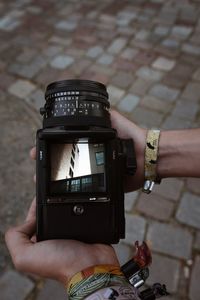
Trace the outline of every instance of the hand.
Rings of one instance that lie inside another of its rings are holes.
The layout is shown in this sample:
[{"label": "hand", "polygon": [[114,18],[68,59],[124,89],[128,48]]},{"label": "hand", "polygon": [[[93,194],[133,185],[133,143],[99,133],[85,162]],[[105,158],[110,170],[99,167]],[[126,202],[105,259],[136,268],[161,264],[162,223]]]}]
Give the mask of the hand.
[{"label": "hand", "polygon": [[31,273],[44,277],[55,279],[66,285],[74,274],[90,266],[102,264],[110,264],[118,266],[119,263],[113,248],[109,245],[97,244],[86,244],[78,241],[70,240],[49,240],[36,243],[35,235],[36,223],[35,211],[36,205],[36,201],[34,200],[28,212],[26,220],[22,225],[9,229],[6,233],[5,237],[7,246],[10,252],[14,264],[17,269],[22,272]]},{"label": "hand", "polygon": [[131,191],[136,190],[142,187],[144,182],[144,165],[145,145],[147,130],[143,129],[139,127],[116,111],[112,110],[110,111],[112,127],[116,129],[120,138],[126,139],[130,138],[134,140],[134,142],[137,164],[137,168],[136,172],[134,176],[127,176],[125,179],[125,188],[126,192],[130,192]]}]

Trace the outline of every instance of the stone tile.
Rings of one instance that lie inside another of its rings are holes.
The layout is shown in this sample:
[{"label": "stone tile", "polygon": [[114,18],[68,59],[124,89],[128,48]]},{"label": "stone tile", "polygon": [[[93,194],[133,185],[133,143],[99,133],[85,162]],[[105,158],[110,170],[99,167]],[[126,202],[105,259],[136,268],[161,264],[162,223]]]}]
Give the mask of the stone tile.
[{"label": "stone tile", "polygon": [[195,195],[191,193],[185,193],[182,198],[177,211],[176,216],[177,220],[181,221],[180,222],[189,226],[196,227],[194,228],[200,229],[200,197]]},{"label": "stone tile", "polygon": [[9,86],[11,87],[8,88],[8,92],[13,95],[23,99],[27,99],[25,98],[32,93],[36,88],[36,86],[32,83],[26,80],[22,80],[20,79],[18,80]]},{"label": "stone tile", "polygon": [[178,226],[172,225],[170,224],[158,223],[154,223],[150,224],[147,235],[147,239],[150,243],[152,245],[151,248],[156,251],[165,254],[179,258],[188,259],[191,257],[192,237],[191,233],[189,231],[185,230]]},{"label": "stone tile", "polygon": [[173,116],[169,115],[165,120],[163,123],[161,128],[167,130],[182,129],[186,129],[196,127],[194,123],[194,126],[193,127],[191,121],[184,118],[180,118],[176,116]]},{"label": "stone tile", "polygon": [[177,25],[172,28],[172,32],[171,32],[173,36],[177,36],[182,38],[186,38],[192,33],[193,29],[191,26],[185,26]]},{"label": "stone tile", "polygon": [[175,101],[177,98],[180,92],[180,90],[168,87],[168,86],[161,84],[156,84],[150,89],[149,94],[158,98],[164,100],[171,102]]},{"label": "stone tile", "polygon": [[35,56],[37,52],[35,49],[27,48],[29,49],[25,49],[21,54],[17,56],[16,60],[19,62],[23,63],[27,63],[31,62],[31,61]]},{"label": "stone tile", "polygon": [[199,281],[200,275],[200,256],[197,256],[195,260],[195,263],[192,270],[191,281],[190,280],[189,295],[191,300],[197,300],[199,299],[200,289]]},{"label": "stone tile", "polygon": [[151,128],[160,127],[163,117],[163,115],[162,114],[152,110],[143,108],[139,106],[135,108],[131,115],[131,120],[139,125],[144,126],[148,128],[153,127]]},{"label": "stone tile", "polygon": [[118,38],[114,40],[108,48],[108,52],[115,55],[115,54],[119,54],[125,46],[127,42],[128,41],[124,38]]},{"label": "stone tile", "polygon": [[171,104],[165,101],[152,96],[147,95],[140,101],[140,105],[150,109],[153,110],[163,113],[165,113],[165,114],[171,110],[172,106]]},{"label": "stone tile", "polygon": [[0,278],[0,279],[1,300],[12,300],[16,298],[20,300],[24,300],[32,290],[33,290],[34,286],[33,282],[26,277],[17,272],[12,270],[7,270]]},{"label": "stone tile", "polygon": [[154,31],[154,33],[162,37],[167,35],[169,33],[170,27],[163,26],[159,25],[161,26],[157,26]]},{"label": "stone tile", "polygon": [[50,58],[51,58],[58,54],[62,51],[63,47],[58,45],[59,46],[53,45],[48,46],[46,49],[45,47],[43,54]]},{"label": "stone tile", "polygon": [[101,55],[97,61],[99,63],[105,65],[110,65],[113,61],[114,57],[111,55],[105,53],[104,55],[103,53],[102,57]]},{"label": "stone tile", "polygon": [[140,98],[138,96],[131,94],[127,94],[120,102],[117,106],[117,108],[121,111],[129,113],[138,105]]},{"label": "stone tile", "polygon": [[55,43],[56,45],[69,46],[72,42],[73,41],[69,38],[65,38],[60,36],[55,35],[54,37],[54,35],[49,39],[49,43]]},{"label": "stone tile", "polygon": [[184,184],[183,180],[182,180],[175,178],[168,178],[162,180],[160,185],[155,185],[154,188],[154,193],[155,193],[165,198],[169,199],[173,201],[178,201],[178,200],[180,197]]},{"label": "stone tile", "polygon": [[126,264],[125,263],[129,260],[130,260],[133,255],[132,255],[131,251],[130,246],[126,245],[127,244],[120,243],[116,245],[113,245],[114,249],[116,252],[118,259],[120,263],[120,265]]},{"label": "stone tile", "polygon": [[126,237],[124,241],[123,242],[128,244],[133,245],[137,240],[141,242],[144,240],[145,233],[146,223],[145,219],[141,217],[136,215],[126,214]]},{"label": "stone tile", "polygon": [[153,62],[152,67],[153,67],[159,70],[165,71],[169,71],[173,69],[175,65],[176,61],[174,60],[169,59],[165,57],[159,57]]},{"label": "stone tile", "polygon": [[136,40],[145,41],[149,36],[149,31],[145,30],[146,29],[142,29],[140,30],[136,33],[135,38]]},{"label": "stone tile", "polygon": [[194,246],[195,249],[200,251],[200,232],[199,230],[196,234]]},{"label": "stone tile", "polygon": [[169,39],[165,39],[161,44],[166,47],[173,49],[178,49],[179,47],[179,42],[177,40],[168,38]]},{"label": "stone tile", "polygon": [[183,52],[194,55],[200,55],[200,47],[198,46],[186,43],[184,45],[183,43],[182,50]]},{"label": "stone tile", "polygon": [[40,89],[38,89],[34,91],[26,100],[28,102],[32,104],[38,111],[39,113],[39,109],[44,106],[45,102],[44,93],[45,92]]},{"label": "stone tile", "polygon": [[91,58],[95,58],[102,54],[103,52],[103,48],[99,46],[93,46],[95,47],[92,47],[87,51],[86,56],[87,56]]},{"label": "stone tile", "polygon": [[116,73],[117,74],[113,76],[111,80],[111,84],[112,84],[124,89],[128,87],[132,84],[134,80],[134,76],[129,72],[120,71]]},{"label": "stone tile", "polygon": [[130,60],[134,59],[134,57],[138,54],[138,50],[134,48],[131,48],[127,47],[122,51],[121,56],[122,58]]},{"label": "stone tile", "polygon": [[146,66],[144,66],[139,69],[138,70],[136,73],[137,76],[143,79],[154,81],[159,81],[163,78],[164,74],[161,72],[157,70],[155,70]]},{"label": "stone tile", "polygon": [[200,81],[200,68],[198,68],[194,74],[193,77],[194,79]]},{"label": "stone tile", "polygon": [[0,30],[7,31],[12,31],[16,29],[20,24],[21,23],[20,20],[10,15],[6,15],[2,18],[0,18]]},{"label": "stone tile", "polygon": [[173,259],[153,253],[152,265],[149,267],[150,275],[148,279],[148,284],[152,286],[155,282],[159,282],[166,285],[168,291],[172,293],[176,292],[178,288],[178,285],[180,273],[180,262],[177,260]]},{"label": "stone tile", "polygon": [[190,101],[199,101],[200,99],[200,87],[199,83],[195,82],[189,82],[185,88],[181,96],[181,97]]},{"label": "stone tile", "polygon": [[37,300],[48,300],[53,299],[66,300],[67,298],[67,292],[65,288],[57,281],[53,280],[46,280],[46,281],[43,287],[39,293],[36,299]]},{"label": "stone tile", "polygon": [[174,210],[174,204],[170,201],[154,193],[147,195],[143,193],[140,196],[137,203],[136,208],[139,212],[144,214],[150,217],[154,218],[158,220],[165,221],[169,219],[170,219]]},{"label": "stone tile", "polygon": [[60,29],[68,31],[74,31],[76,29],[77,25],[77,23],[76,22],[72,20],[71,22],[71,20],[69,21],[61,20],[63,21],[59,21],[56,25],[55,27],[58,29]]},{"label": "stone tile", "polygon": [[64,55],[58,55],[60,56],[56,56],[50,63],[50,66],[57,69],[64,69],[71,65],[74,61],[74,58],[70,56]]},{"label": "stone tile", "polygon": [[144,96],[152,85],[153,83],[154,82],[150,79],[137,78],[134,82],[130,89],[128,90],[131,92],[135,94],[140,96]]},{"label": "stone tile", "polygon": [[132,211],[133,208],[136,202],[138,196],[138,192],[136,191],[133,192],[125,193],[125,201],[124,199],[125,203],[124,201],[125,207],[125,211],[128,212]]},{"label": "stone tile", "polygon": [[196,119],[195,118],[199,110],[199,105],[196,103],[194,103],[186,101],[177,101],[175,106],[172,112],[172,115],[182,118],[185,118],[191,120],[191,121]]},{"label": "stone tile", "polygon": [[112,85],[108,85],[107,90],[109,95],[109,99],[112,105],[116,105],[123,96],[125,92],[125,91],[117,87]]},{"label": "stone tile", "polygon": [[198,178],[187,178],[186,183],[187,188],[191,191],[195,193],[200,194],[200,179]]}]

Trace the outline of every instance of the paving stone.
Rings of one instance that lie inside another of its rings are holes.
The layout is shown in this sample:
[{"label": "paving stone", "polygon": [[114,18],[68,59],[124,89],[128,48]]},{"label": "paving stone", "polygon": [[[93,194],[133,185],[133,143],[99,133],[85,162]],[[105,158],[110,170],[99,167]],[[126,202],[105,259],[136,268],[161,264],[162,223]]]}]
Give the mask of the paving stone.
[{"label": "paving stone", "polygon": [[144,96],[151,86],[152,86],[153,82],[151,79],[147,80],[149,79],[137,78],[134,82],[132,86],[130,87],[129,91],[134,93],[135,94],[140,96]]},{"label": "paving stone", "polygon": [[12,31],[17,28],[20,24],[21,23],[20,20],[17,19],[10,15],[7,15],[0,19],[0,30],[7,31]]},{"label": "paving stone", "polygon": [[171,102],[175,101],[177,98],[180,92],[178,89],[171,88],[165,85],[161,84],[156,84],[150,89],[149,94],[158,98],[164,100]]},{"label": "paving stone", "polygon": [[56,56],[50,63],[51,67],[58,69],[64,69],[71,65],[74,61],[74,58],[70,56],[64,55],[58,55],[60,56]]},{"label": "paving stone", "polygon": [[97,61],[99,63],[105,65],[110,65],[113,61],[114,57],[111,55],[107,54],[103,54]]},{"label": "paving stone", "polygon": [[153,127],[151,128],[160,127],[163,117],[163,115],[159,112],[158,112],[148,109],[143,108],[138,106],[138,107],[135,108],[131,115],[131,120],[139,125],[144,126],[148,128]]},{"label": "paving stone", "polygon": [[137,203],[136,208],[139,212],[156,219],[162,221],[170,219],[174,210],[174,204],[170,201],[154,193],[149,194],[151,195],[141,194],[140,196]]},{"label": "paving stone", "polygon": [[164,37],[162,36],[166,36],[169,32],[169,29],[171,28],[164,26],[157,26],[154,31],[154,33],[158,35]]},{"label": "paving stone", "polygon": [[138,196],[138,192],[136,191],[133,192],[125,193],[125,201],[124,199],[125,203],[124,201],[125,207],[125,211],[129,212],[132,211],[133,208],[136,202]]},{"label": "paving stone", "polygon": [[187,178],[186,183],[187,188],[191,191],[195,193],[200,194],[200,179],[198,178]]},{"label": "paving stone", "polygon": [[188,103],[188,101],[177,101],[176,104],[175,108],[173,109],[172,114],[173,115],[177,116],[181,118],[185,118],[191,120],[195,120],[196,114],[197,114],[199,109],[199,105],[196,103]]},{"label": "paving stone", "polygon": [[169,39],[165,39],[162,43],[163,46],[168,47],[174,49],[180,48],[179,47],[179,42],[177,40],[168,38]]},{"label": "paving stone", "polygon": [[46,48],[45,47],[44,54],[45,55],[50,58],[54,57],[56,55],[62,51],[63,47],[61,46],[52,45],[50,46]]},{"label": "paving stone", "polygon": [[183,180],[182,180],[175,178],[168,178],[162,180],[160,185],[155,185],[154,189],[154,193],[169,199],[173,201],[178,201],[179,197],[180,199],[181,192],[183,188],[184,184]]},{"label": "paving stone", "polygon": [[183,26],[177,25],[173,27],[172,30],[172,35],[184,38],[186,38],[192,33],[193,29],[190,25],[190,27],[188,26]]},{"label": "paving stone", "polygon": [[35,56],[37,52],[35,49],[27,48],[29,49],[25,49],[19,56],[17,56],[16,60],[19,62],[23,63],[27,63],[31,62],[31,61]]},{"label": "paving stone", "polygon": [[139,40],[143,41],[147,39],[149,35],[149,31],[148,31],[144,29],[143,29],[139,31],[138,31],[136,35],[135,34],[135,39],[138,40]]},{"label": "paving stone", "polygon": [[194,79],[200,81],[200,68],[198,69],[197,69],[193,76]]},{"label": "paving stone", "polygon": [[18,79],[20,80],[18,80],[9,86],[11,87],[8,88],[8,92],[13,95],[23,99],[27,99],[25,98],[32,93],[36,88],[36,86],[32,83],[28,81]]},{"label": "paving stone", "polygon": [[57,45],[69,46],[72,42],[73,41],[69,38],[66,38],[58,36],[52,36],[49,40],[50,43],[55,43]]},{"label": "paving stone", "polygon": [[152,244],[151,248],[156,251],[172,256],[179,258],[188,259],[191,257],[192,237],[191,233],[189,231],[185,230],[180,227],[174,225],[154,222],[156,223],[154,223],[150,224],[147,235],[147,240]]},{"label": "paving stone", "polygon": [[44,91],[40,90],[42,89],[38,89],[34,91],[26,100],[29,102],[39,111],[40,108],[44,106],[45,102],[44,95]]},{"label": "paving stone", "polygon": [[172,70],[174,67],[176,62],[177,61],[173,60],[163,57],[159,57],[153,62],[152,67],[153,67],[159,70],[168,71]]},{"label": "paving stone", "polygon": [[181,97],[186,99],[190,101],[199,101],[200,99],[200,87],[199,83],[193,82],[189,82],[185,88],[181,96]]},{"label": "paving stone", "polygon": [[87,52],[86,55],[91,58],[95,58],[102,54],[103,52],[103,48],[99,46],[93,46],[95,47],[91,47]]},{"label": "paving stone", "polygon": [[144,66],[140,68],[136,73],[137,76],[141,78],[153,81],[158,81],[162,79],[164,75],[163,73],[157,70],[155,70],[146,66]]},{"label": "paving stone", "polygon": [[194,55],[200,55],[200,47],[190,44],[187,43],[182,46],[182,51],[186,53],[188,53]]},{"label": "paving stone", "polygon": [[68,21],[62,20],[64,21],[60,21],[56,24],[56,28],[59,29],[65,30],[68,31],[74,31],[76,29],[77,25],[78,24],[74,21]]},{"label": "paving stone", "polygon": [[130,246],[127,245],[121,242],[119,244],[115,245],[113,245],[115,251],[117,255],[118,259],[120,263],[120,265],[122,265],[128,261],[129,260],[130,260],[133,255],[133,253],[131,253],[131,251]]},{"label": "paving stone", "polygon": [[125,47],[127,48],[123,50],[121,54],[121,58],[122,57],[126,59],[131,60],[138,54],[138,50],[133,48]]},{"label": "paving stone", "polygon": [[117,74],[112,77],[111,84],[112,84],[124,89],[128,87],[134,82],[134,78],[132,74],[133,73],[128,72],[120,71],[118,72],[117,73]]},{"label": "paving stone", "polygon": [[12,270],[7,270],[0,278],[0,279],[1,300],[11,300],[15,299],[24,300],[33,289],[34,285],[32,281],[26,277],[17,272]]},{"label": "paving stone", "polygon": [[200,251],[200,232],[199,230],[196,234],[195,240],[194,247],[196,250]]},{"label": "paving stone", "polygon": [[112,85],[108,85],[107,89],[109,96],[109,101],[110,101],[112,105],[116,105],[123,96],[125,92],[125,91],[117,87]]},{"label": "paving stone", "polygon": [[115,54],[119,54],[121,51],[125,46],[127,42],[128,41],[124,38],[118,38],[114,40],[111,44],[108,49],[108,52],[115,55]]},{"label": "paving stone", "polygon": [[184,224],[195,227],[195,228],[200,229],[200,197],[195,195],[191,193],[185,193],[182,198],[177,211],[176,216],[177,220]]},{"label": "paving stone", "polygon": [[133,245],[137,240],[141,242],[144,240],[145,233],[146,223],[145,219],[141,217],[136,215],[126,214],[126,237],[124,241],[123,239],[123,242],[128,244]]},{"label": "paving stone", "polygon": [[129,113],[138,105],[140,98],[138,96],[131,94],[127,94],[120,102],[117,106],[117,108],[121,111]]},{"label": "paving stone", "polygon": [[176,292],[178,288],[179,277],[180,273],[180,262],[177,260],[173,259],[153,253],[152,265],[149,267],[150,275],[147,281],[149,285],[153,285],[155,282],[159,282],[166,285],[168,291],[172,293]]},{"label": "paving stone", "polygon": [[154,110],[162,113],[166,113],[170,111],[172,107],[171,104],[165,101],[152,96],[147,95],[140,101],[140,105],[141,105],[152,110]]},{"label": "paving stone", "polygon": [[36,300],[52,300],[54,299],[65,300],[69,297],[67,297],[67,292],[65,288],[57,281],[53,280],[46,280],[46,281],[43,288],[42,288],[37,297]]},{"label": "paving stone", "polygon": [[183,129],[193,128],[199,127],[196,125],[191,123],[191,121],[184,118],[180,118],[176,116],[171,116],[171,115],[166,118],[161,127],[161,128],[166,130]]},{"label": "paving stone", "polygon": [[193,268],[192,271],[190,286],[189,291],[189,295],[191,300],[197,300],[199,299],[200,289],[199,281],[200,275],[200,256],[197,256],[195,260],[195,263]]}]

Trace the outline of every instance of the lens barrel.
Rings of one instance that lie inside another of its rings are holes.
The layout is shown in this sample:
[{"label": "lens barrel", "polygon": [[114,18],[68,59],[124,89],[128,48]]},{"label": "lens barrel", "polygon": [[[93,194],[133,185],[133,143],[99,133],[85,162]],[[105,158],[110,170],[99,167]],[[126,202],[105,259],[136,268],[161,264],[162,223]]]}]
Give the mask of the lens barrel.
[{"label": "lens barrel", "polygon": [[108,99],[108,94],[105,86],[101,83],[93,81],[88,80],[84,80],[70,79],[71,80],[66,80],[54,82],[48,85],[46,89],[45,96],[46,101],[45,106],[41,108],[40,112],[43,116],[43,127],[70,126],[74,127],[90,126],[111,127],[110,117],[108,110],[110,106]]}]

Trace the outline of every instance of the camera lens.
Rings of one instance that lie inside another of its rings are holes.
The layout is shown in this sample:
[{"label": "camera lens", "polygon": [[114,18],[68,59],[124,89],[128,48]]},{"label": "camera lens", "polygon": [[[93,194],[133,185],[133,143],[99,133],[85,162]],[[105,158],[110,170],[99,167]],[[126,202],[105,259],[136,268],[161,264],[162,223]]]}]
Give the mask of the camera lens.
[{"label": "camera lens", "polygon": [[109,114],[108,110],[110,106],[108,99],[108,94],[105,86],[101,83],[93,81],[87,80],[66,80],[54,82],[48,85],[46,90],[45,97],[46,103],[44,107],[40,111],[44,118],[43,121],[43,127],[68,126],[92,126],[111,127]]}]

